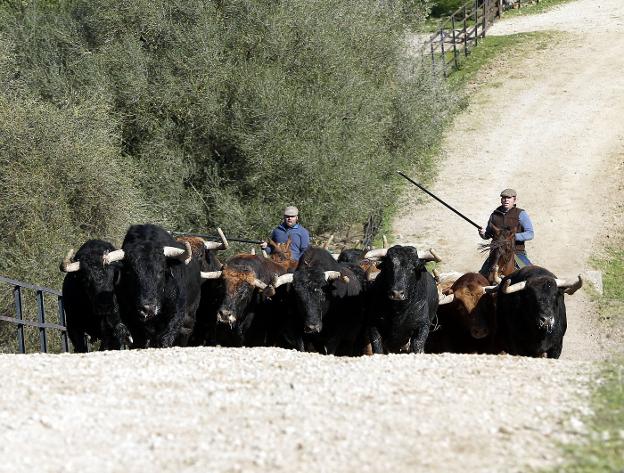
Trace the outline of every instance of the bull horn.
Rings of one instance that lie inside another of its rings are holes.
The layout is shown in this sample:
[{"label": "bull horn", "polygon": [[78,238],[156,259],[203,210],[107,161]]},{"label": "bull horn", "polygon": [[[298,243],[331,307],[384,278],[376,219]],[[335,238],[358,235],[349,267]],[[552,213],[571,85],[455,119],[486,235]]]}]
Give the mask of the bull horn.
[{"label": "bull horn", "polygon": [[262,255],[263,257],[268,259],[269,257],[267,253],[263,248],[262,251]]},{"label": "bull horn", "polygon": [[434,248],[430,248],[427,252],[418,252],[418,258],[427,261],[432,261],[439,262],[443,261],[441,259],[433,249]]},{"label": "bull horn", "polygon": [[107,265],[117,261],[120,261],[124,259],[125,255],[125,254],[124,250],[120,249],[116,250],[104,253],[103,255],[102,262],[103,260],[103,265]]},{"label": "bull horn", "polygon": [[262,281],[256,278],[255,278],[253,282],[253,286],[261,290],[265,290],[266,289],[268,285]]},{"label": "bull horn", "polygon": [[388,248],[388,240],[386,235],[382,235],[382,248]]},{"label": "bull horn", "polygon": [[433,277],[437,284],[440,283],[440,274],[437,269],[438,268],[434,268],[432,271]]},{"label": "bull horn", "polygon": [[212,241],[204,241],[204,245],[206,249],[213,250],[225,250],[230,246],[221,228],[217,226],[217,232],[222,242]]},{"label": "bull horn", "polygon": [[74,250],[70,249],[60,266],[60,270],[66,273],[79,271],[80,267],[80,262],[71,261],[74,254]]},{"label": "bull horn", "polygon": [[182,242],[185,248],[181,249],[176,247],[168,246],[163,247],[163,252],[166,257],[170,257],[175,258],[182,260],[185,264],[189,264],[192,258],[192,252],[190,244],[187,240]]},{"label": "bull horn", "polygon": [[439,301],[438,303],[439,305],[443,305],[451,303],[454,299],[454,295],[452,292],[451,294],[445,295],[443,294],[439,296]]},{"label": "bull horn", "polygon": [[381,249],[376,249],[368,251],[364,256],[365,259],[380,258],[385,256],[388,250],[388,248],[383,248]]},{"label": "bull horn", "polygon": [[325,279],[327,281],[338,279],[341,279],[341,281],[347,283],[349,282],[349,278],[347,276],[343,275],[338,271],[324,271]]},{"label": "bull horn", "polygon": [[201,271],[200,274],[202,279],[219,279],[222,275],[222,271],[217,271],[205,272]]},{"label": "bull horn", "polygon": [[334,234],[331,234],[327,241],[323,244],[323,249],[328,249],[334,237]]},{"label": "bull horn", "polygon": [[280,276],[274,276],[274,277],[271,284],[274,288],[276,288],[284,284],[292,283],[293,281],[294,274],[292,273],[287,273]]},{"label": "bull horn", "polygon": [[252,247],[250,251],[250,254],[255,256],[256,254],[256,252],[255,247]]},{"label": "bull horn", "polygon": [[508,279],[504,284],[502,289],[503,293],[508,294],[509,294],[520,291],[524,289],[526,285],[526,281],[523,281],[510,285],[510,280]]},{"label": "bull horn", "polygon": [[579,274],[577,280],[573,282],[565,281],[567,280],[556,279],[557,287],[561,288],[565,288],[564,292],[569,295],[574,294],[577,290],[581,288],[583,284],[583,280],[581,275]]},{"label": "bull horn", "polygon": [[340,255],[341,254],[335,253],[331,253],[331,256],[335,259],[333,260],[338,260],[338,259]]},{"label": "bull horn", "polygon": [[370,283],[370,281],[374,281],[380,273],[380,271],[375,271],[377,272],[367,272],[367,279]]},{"label": "bull horn", "polygon": [[483,291],[483,294],[487,294],[496,292],[498,288],[498,284],[496,285],[486,286],[482,287]]}]

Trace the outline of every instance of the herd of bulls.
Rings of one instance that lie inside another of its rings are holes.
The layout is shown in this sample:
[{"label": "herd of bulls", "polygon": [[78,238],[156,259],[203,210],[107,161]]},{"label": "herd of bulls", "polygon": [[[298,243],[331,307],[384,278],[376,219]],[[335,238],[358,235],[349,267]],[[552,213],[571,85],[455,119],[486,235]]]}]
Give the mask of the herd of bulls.
[{"label": "herd of bulls", "polygon": [[275,245],[270,257],[243,253],[230,257],[222,265],[216,254],[229,246],[220,229],[221,242],[205,241],[196,237],[173,237],[161,227],[147,224],[130,226],[120,250],[103,240],[88,240],[75,255],[71,251],[61,264],[61,270],[66,273],[63,291],[68,333],[76,352],[87,352],[87,340],[101,340],[100,349],[212,345],[231,346],[273,346],[328,354],[353,356],[378,353],[506,353],[525,356],[559,358],[566,329],[564,294],[573,294],[582,284],[581,278],[571,283],[561,280],[539,266],[527,266],[493,284],[478,273],[469,273],[449,279],[433,275],[424,267],[428,261],[440,261],[433,251],[424,253],[411,246],[398,246],[376,250],[344,250],[337,258],[324,248],[308,247],[297,264],[290,259],[289,243]]}]

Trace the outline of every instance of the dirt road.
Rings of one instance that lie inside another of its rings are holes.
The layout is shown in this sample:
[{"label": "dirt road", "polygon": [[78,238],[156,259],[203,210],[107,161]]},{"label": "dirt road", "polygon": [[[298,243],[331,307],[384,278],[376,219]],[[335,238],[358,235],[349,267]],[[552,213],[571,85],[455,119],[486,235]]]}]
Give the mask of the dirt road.
[{"label": "dirt road", "polygon": [[[597,359],[605,355],[600,329],[594,324],[587,296],[583,290],[568,299],[570,326],[561,360],[461,355],[384,356],[342,359],[275,349],[237,349],[207,348],[111,352],[82,355],[0,355],[0,371],[4,383],[0,408],[0,473],[81,471],[86,472],[342,472],[431,471],[448,472],[521,472],[561,461],[556,443],[577,441],[584,428],[582,415],[588,413],[588,383]],[[529,248],[531,258],[563,276],[573,276],[586,269],[596,237],[608,232],[619,204],[624,144],[624,55],[624,4],[619,0],[595,1],[581,0],[541,16],[498,23],[491,33],[505,34],[516,29],[575,28],[588,22],[601,26],[597,35],[584,31],[567,36],[550,48],[528,51],[483,73],[481,89],[455,123],[444,142],[444,169],[433,190],[483,223],[498,200],[499,190],[511,186],[519,190],[519,204],[529,211],[536,228],[536,240]],[[476,231],[432,201],[398,217],[394,229],[405,240],[436,247],[452,270],[474,270],[481,262]]]},{"label": "dirt road", "polygon": [[[595,250],[595,242],[613,229],[617,213],[622,213],[621,201],[616,196],[621,192],[624,173],[624,81],[622,77],[624,37],[624,5],[617,0],[596,3],[589,0],[580,0],[539,16],[522,17],[496,23],[488,35],[547,30],[563,32],[555,46],[540,50],[524,50],[511,59],[499,63],[481,74],[481,83],[467,110],[457,118],[445,141],[442,172],[430,190],[484,226],[490,213],[499,203],[499,192],[510,186],[518,191],[518,206],[527,210],[535,227],[535,240],[526,244],[532,263],[547,267],[561,277],[573,277],[588,270],[590,257]],[[404,241],[435,247],[444,258],[443,270],[474,271],[479,269],[484,258],[477,248],[482,241],[473,227],[432,199],[425,199],[425,205],[412,206],[414,199],[422,199],[423,194],[414,187],[408,194],[404,212],[395,220],[394,231]],[[568,299],[570,325],[562,357],[580,360],[604,355],[599,343],[599,333],[590,321],[591,307],[585,292]]]}]

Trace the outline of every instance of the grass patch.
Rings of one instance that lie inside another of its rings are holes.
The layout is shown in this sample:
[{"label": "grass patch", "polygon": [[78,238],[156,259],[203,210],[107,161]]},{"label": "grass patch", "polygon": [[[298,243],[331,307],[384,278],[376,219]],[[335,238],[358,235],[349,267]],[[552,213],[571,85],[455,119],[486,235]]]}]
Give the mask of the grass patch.
[{"label": "grass patch", "polygon": [[449,75],[448,82],[452,89],[461,89],[474,79],[478,72],[495,63],[501,63],[515,57],[520,57],[531,51],[544,49],[557,40],[561,33],[549,32],[531,32],[500,36],[490,36],[480,40],[478,45],[460,65],[458,69]]},{"label": "grass patch", "polygon": [[[587,420],[588,432],[587,438],[581,445],[565,446],[564,449],[567,461],[563,467],[558,467],[556,471],[580,473],[609,472],[620,472],[624,470],[624,354],[620,353],[613,356],[604,366],[595,381],[592,399],[593,416]],[[622,337],[624,321],[624,235],[620,230],[606,248],[602,257],[592,260],[593,265],[602,271],[604,294],[597,299],[601,324],[606,325],[612,337]]]},{"label": "grass patch", "polygon": [[528,5],[524,5],[520,8],[511,9],[504,12],[503,17],[510,17],[530,15],[536,14],[540,14],[552,9],[560,5],[574,1],[575,0],[542,0],[537,3]]},{"label": "grass patch", "polygon": [[553,472],[593,473],[604,472],[619,472],[624,471],[624,410],[624,357],[620,355],[604,365],[595,382],[596,387],[592,396],[592,403],[594,414],[587,423],[588,431],[587,439],[583,444],[565,446],[564,449],[567,460],[564,465],[544,471]]}]

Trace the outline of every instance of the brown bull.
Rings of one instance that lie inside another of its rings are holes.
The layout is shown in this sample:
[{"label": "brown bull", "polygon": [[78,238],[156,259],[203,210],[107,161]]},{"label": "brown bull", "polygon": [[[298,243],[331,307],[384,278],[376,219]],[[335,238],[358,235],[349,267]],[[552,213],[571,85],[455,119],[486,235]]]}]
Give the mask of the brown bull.
[{"label": "brown bull", "polygon": [[486,278],[478,273],[466,273],[460,277],[448,288],[443,291],[437,313],[439,328],[430,335],[427,346],[427,351],[435,353],[447,352],[458,353],[499,353],[496,334],[496,322],[495,293],[497,286],[491,286]]},{"label": "brown bull", "polygon": [[217,340],[220,345],[247,346],[270,345],[279,343],[276,339],[281,331],[281,312],[284,307],[282,298],[278,296],[268,300],[262,293],[275,277],[286,274],[286,269],[281,265],[265,257],[246,254],[239,254],[228,259],[220,271],[203,274],[204,278],[217,279],[221,281],[223,290],[220,303],[217,312]]}]

